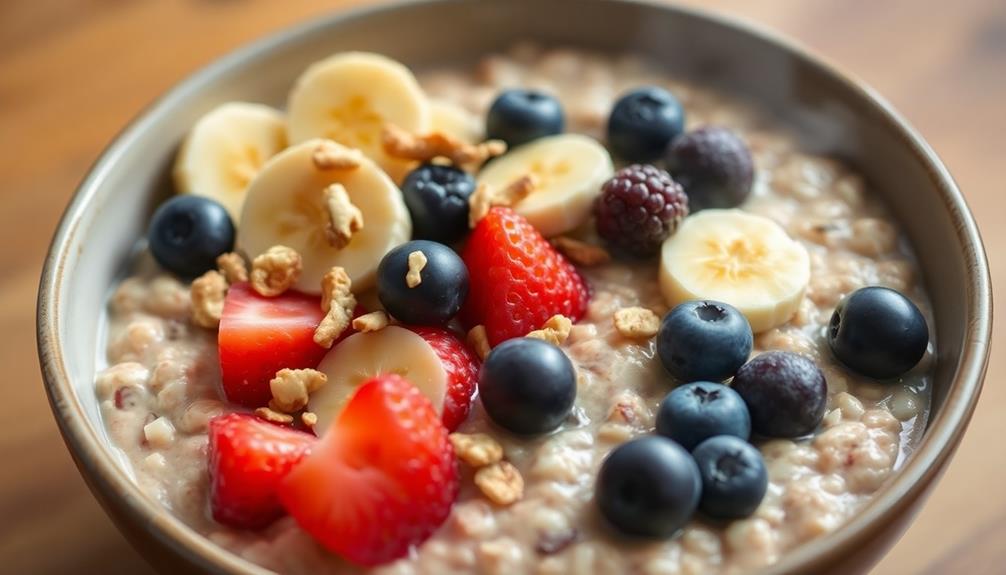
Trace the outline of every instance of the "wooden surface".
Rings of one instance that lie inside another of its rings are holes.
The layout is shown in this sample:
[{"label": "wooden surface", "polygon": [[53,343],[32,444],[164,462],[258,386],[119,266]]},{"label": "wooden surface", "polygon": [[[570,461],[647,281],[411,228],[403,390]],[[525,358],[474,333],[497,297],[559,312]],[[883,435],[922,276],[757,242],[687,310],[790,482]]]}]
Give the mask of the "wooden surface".
[{"label": "wooden surface", "polygon": [[[105,144],[149,101],[193,70],[242,43],[279,28],[353,2],[306,0],[0,0],[0,177],[2,245],[0,249],[0,363],[4,368],[4,412],[0,451],[0,573],[148,573],[149,569],[110,524],[80,479],[58,435],[42,390],[34,351],[34,301],[41,261],[58,217],[74,187]],[[918,1],[823,0],[811,2],[723,0],[690,2],[752,18],[790,35],[872,84],[909,118],[948,163],[976,213],[989,250],[998,300],[1006,303],[1006,208],[1003,159],[1006,125],[1006,4],[1002,0]],[[961,573],[976,575],[1006,572],[1006,449],[1002,448],[1006,430],[1006,342],[1000,321],[985,391],[974,420],[949,472],[910,531],[875,572],[883,575]]]}]

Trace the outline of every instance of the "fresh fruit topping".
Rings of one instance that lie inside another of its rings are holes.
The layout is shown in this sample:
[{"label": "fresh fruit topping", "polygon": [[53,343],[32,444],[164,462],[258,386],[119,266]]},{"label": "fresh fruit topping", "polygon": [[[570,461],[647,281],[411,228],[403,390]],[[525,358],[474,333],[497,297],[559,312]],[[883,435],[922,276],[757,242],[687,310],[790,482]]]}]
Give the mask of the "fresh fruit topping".
[{"label": "fresh fruit topping", "polygon": [[675,442],[662,436],[645,436],[617,446],[603,462],[597,477],[596,498],[601,512],[608,521],[621,532],[631,535],[660,538],[670,537],[687,524],[696,510],[700,498],[701,480],[697,466],[688,452]]},{"label": "fresh fruit topping", "polygon": [[747,318],[753,331],[759,333],[787,322],[798,310],[810,278],[810,258],[803,245],[789,237],[781,227],[770,219],[736,210],[707,210],[688,217],[675,234],[665,241],[661,250],[659,278],[661,290],[668,305],[675,306],[687,300],[706,299],[725,302],[739,309]]},{"label": "fresh fruit topping", "polygon": [[637,162],[651,161],[659,158],[663,155],[669,144],[683,132],[685,121],[685,112],[679,101],[667,90],[652,85],[635,89],[621,96],[614,105],[607,123],[607,142],[615,154],[626,161]]},{"label": "fresh fruit topping", "polygon": [[877,379],[887,379],[901,376],[915,366],[924,355],[928,346],[929,334],[927,322],[919,308],[909,299],[897,291],[884,287],[872,286],[857,290],[843,299],[834,310],[827,333],[828,344],[837,359],[857,373]]},{"label": "fresh fruit topping", "polygon": [[343,52],[312,64],[297,80],[288,100],[289,135],[291,143],[296,144],[315,138],[326,138],[360,150],[387,172],[397,182],[411,167],[411,162],[389,156],[383,151],[381,134],[385,124],[393,124],[412,133],[426,133],[431,127],[431,116],[427,100],[412,72],[400,63],[381,55],[361,52]]},{"label": "fresh fruit topping", "polygon": [[688,213],[689,200],[678,184],[673,181],[667,172],[650,165],[636,165],[621,169],[603,185],[601,195],[594,206],[598,234],[613,245],[635,255],[645,256],[656,252],[667,237],[673,234]]},{"label": "fresh fruit topping", "polygon": [[261,529],[285,514],[277,495],[279,483],[295,465],[303,459],[318,441],[313,435],[269,423],[252,415],[235,413],[214,418],[209,423],[209,443],[208,450],[211,508],[213,519],[225,525],[241,529]]},{"label": "fresh fruit topping", "polygon": [[487,413],[496,424],[512,432],[520,434],[537,434],[550,432],[558,427],[569,414],[575,401],[577,389],[577,378],[573,364],[561,349],[551,343],[531,338],[518,338],[504,342],[490,352],[482,368],[478,381],[479,396]]},{"label": "fresh fruit topping", "polygon": [[750,413],[753,432],[764,436],[792,438],[809,434],[819,425],[824,415],[827,401],[827,385],[824,375],[810,358],[791,352],[773,351],[760,354],[739,369],[732,382],[733,389],[742,397]]},{"label": "fresh fruit topping", "polygon": [[751,420],[745,403],[733,389],[720,383],[704,382],[695,382],[678,387],[668,394],[660,405],[656,422],[656,432],[674,440],[687,450],[692,450],[698,444],[711,437],[719,435],[731,435],[747,441],[751,431]]},{"label": "fresh fruit topping", "polygon": [[488,138],[503,140],[512,148],[543,137],[561,133],[564,128],[564,114],[561,104],[553,96],[532,90],[520,89],[510,89],[501,93],[492,104],[488,112],[486,127]]},{"label": "fresh fruit topping", "polygon": [[178,192],[204,196],[215,200],[225,207],[235,223],[239,220],[246,189],[265,161],[286,147],[287,143],[285,119],[279,111],[264,105],[239,102],[229,102],[215,108],[197,120],[184,141],[176,158],[173,175]]},{"label": "fresh fruit topping", "polygon": [[431,164],[424,164],[409,173],[402,185],[402,193],[412,218],[415,238],[451,243],[461,239],[468,230],[469,198],[475,190],[475,180],[471,175],[455,167]]},{"label": "fresh fruit topping", "polygon": [[311,395],[307,409],[318,416],[318,430],[324,434],[352,395],[365,380],[384,374],[394,373],[406,378],[422,392],[431,402],[438,414],[442,413],[448,393],[452,386],[450,367],[446,366],[434,347],[420,335],[401,326],[387,326],[381,330],[351,335],[333,348],[318,365],[317,369],[328,376],[328,383],[321,389]]},{"label": "fresh fruit topping", "polygon": [[479,118],[463,107],[447,101],[432,99],[429,103],[431,115],[431,128],[433,132],[439,132],[468,144],[477,144],[485,139],[484,125]]},{"label": "fresh fruit topping", "polygon": [[593,139],[579,134],[564,134],[540,139],[512,150],[507,154],[490,162],[478,175],[478,184],[501,190],[526,175],[534,178],[535,185],[532,193],[514,206],[515,211],[526,218],[543,236],[550,237],[564,233],[581,225],[588,217],[602,185],[613,174],[613,165],[610,156],[603,146]]},{"label": "fresh fruit topping", "polygon": [[[322,276],[335,266],[345,268],[356,290],[365,290],[374,283],[378,262],[391,248],[408,240],[411,235],[411,220],[400,191],[382,170],[367,158],[353,156],[350,149],[330,141],[312,140],[288,148],[268,161],[247,191],[237,243],[248,254],[259,254],[278,244],[289,247],[301,254],[303,270],[295,288],[306,293],[320,293]],[[336,184],[341,186],[352,206],[360,211],[363,225],[353,232],[347,246],[332,241],[333,227],[339,213],[333,214],[327,201],[325,190]],[[342,167],[337,158],[352,159],[349,167]]]},{"label": "fresh fruit topping", "polygon": [[675,140],[667,151],[666,164],[673,177],[683,186],[691,201],[693,211],[711,208],[732,208],[742,204],[751,192],[754,173],[754,164],[747,146],[733,131],[720,127],[711,126],[698,129],[683,135]]},{"label": "fresh fruit topping", "polygon": [[362,384],[313,451],[280,483],[279,496],[283,506],[303,529],[329,550],[358,565],[373,566],[404,556],[410,549],[426,540],[447,518],[459,490],[459,475],[453,449],[438,415],[426,397],[401,376],[391,374],[376,377]]},{"label": "fresh fruit topping", "polygon": [[481,363],[478,357],[458,335],[446,329],[435,327],[413,327],[407,327],[424,339],[432,348],[439,358],[447,377],[447,381],[442,413],[442,422],[449,431],[455,430],[466,418],[470,410],[478,379]]},{"label": "fresh fruit topping", "polygon": [[424,240],[413,240],[391,250],[382,259],[378,268],[377,293],[381,303],[392,316],[402,322],[423,325],[441,325],[447,323],[460,309],[467,296],[469,288],[469,275],[464,263],[452,249],[442,244]]},{"label": "fresh fruit topping", "polygon": [[235,227],[225,208],[218,202],[202,196],[176,196],[161,204],[152,216],[147,233],[149,249],[158,263],[166,269],[184,278],[193,278],[216,267],[216,258],[233,249],[235,238]]},{"label": "fresh fruit topping", "polygon": [[328,351],[313,342],[314,332],[325,314],[321,310],[319,298],[292,291],[274,297],[266,298],[255,293],[246,282],[231,285],[227,293],[219,326],[218,347],[223,389],[229,401],[252,408],[266,405],[271,397],[269,383],[280,369],[315,368]]},{"label": "fresh fruit topping", "polygon": [[719,382],[731,377],[747,360],[753,345],[753,334],[745,318],[735,307],[719,302],[698,300],[682,303],[674,308],[663,319],[657,337],[657,351],[664,367],[673,377],[682,382],[708,381]]},{"label": "fresh fruit topping", "polygon": [[729,435],[720,435],[706,440],[697,446],[692,453],[702,479],[702,493],[699,508],[708,516],[719,519],[737,519],[749,516],[757,509],[767,491],[768,475],[761,453],[754,447],[742,439]]}]

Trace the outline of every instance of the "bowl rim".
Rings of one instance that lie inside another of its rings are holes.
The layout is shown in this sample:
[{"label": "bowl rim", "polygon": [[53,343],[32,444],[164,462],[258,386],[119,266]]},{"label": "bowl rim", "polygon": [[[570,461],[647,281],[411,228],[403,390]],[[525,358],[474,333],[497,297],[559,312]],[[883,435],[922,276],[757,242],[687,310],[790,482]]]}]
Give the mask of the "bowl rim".
[{"label": "bowl rim", "polygon": [[[231,573],[269,573],[265,569],[211,542],[147,496],[119,465],[97,434],[92,430],[66,370],[59,334],[60,288],[68,260],[73,256],[68,248],[100,184],[115,167],[128,148],[179,101],[200,90],[217,76],[233,67],[257,59],[318,30],[340,25],[414,4],[456,4],[459,0],[401,0],[339,10],[281,29],[235,49],[190,74],[139,112],[105,147],[74,192],[58,224],[46,256],[40,280],[36,312],[36,333],[39,361],[50,406],[63,438],[89,486],[110,515],[115,510],[133,527],[142,526],[149,535],[205,571]],[[616,3],[665,11],[710,21],[770,44],[840,84],[883,121],[926,168],[956,226],[957,239],[964,256],[968,258],[968,290],[965,301],[968,322],[960,362],[941,412],[931,422],[913,456],[861,511],[832,532],[795,548],[761,573],[787,573],[819,562],[835,560],[870,541],[871,534],[892,521],[926,490],[958,445],[979,398],[989,354],[992,319],[991,279],[982,239],[968,205],[945,165],[920,135],[889,103],[865,83],[799,43],[759,23],[713,11],[652,0],[612,0]]]}]

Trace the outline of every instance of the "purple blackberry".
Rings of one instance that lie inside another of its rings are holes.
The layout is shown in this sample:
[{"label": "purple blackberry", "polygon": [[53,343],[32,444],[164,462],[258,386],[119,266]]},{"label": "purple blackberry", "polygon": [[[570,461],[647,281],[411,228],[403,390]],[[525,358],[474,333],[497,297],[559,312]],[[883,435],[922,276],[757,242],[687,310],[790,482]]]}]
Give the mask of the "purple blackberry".
[{"label": "purple blackberry", "polygon": [[752,188],[754,173],[753,161],[747,146],[733,131],[721,127],[711,126],[698,129],[678,137],[667,149],[666,166],[675,179],[688,194],[693,212],[709,208],[732,208],[742,203],[748,196]]},{"label": "purple blackberry", "polygon": [[596,226],[600,236],[614,246],[636,255],[644,256],[652,254],[658,250],[663,240],[673,233],[688,212],[688,198],[680,185],[673,180],[667,172],[651,165],[635,164],[622,169],[603,185],[601,195],[595,205]]}]

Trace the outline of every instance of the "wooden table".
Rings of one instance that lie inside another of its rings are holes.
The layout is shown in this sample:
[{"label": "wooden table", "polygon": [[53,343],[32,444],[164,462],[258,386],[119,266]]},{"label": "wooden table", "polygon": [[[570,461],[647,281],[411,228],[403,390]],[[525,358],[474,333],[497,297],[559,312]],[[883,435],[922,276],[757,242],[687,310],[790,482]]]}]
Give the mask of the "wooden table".
[{"label": "wooden table", "polygon": [[[5,369],[6,409],[0,451],[0,573],[149,573],[149,569],[116,531],[90,495],[65,450],[49,412],[39,378],[33,341],[34,301],[41,260],[58,217],[74,187],[105,144],[148,102],[193,70],[242,43],[279,28],[354,2],[305,0],[270,2],[263,0],[1,0],[0,5],[0,182],[6,203],[0,211],[4,242],[0,250],[0,326],[4,335],[0,363]],[[965,192],[983,230],[998,283],[999,302],[1006,301],[1006,235],[1003,158],[1006,117],[1006,4],[1002,0],[918,1],[823,0],[816,2],[689,0],[760,21],[794,37],[872,84],[915,124],[946,160]],[[1004,448],[1006,397],[1006,339],[1000,328],[984,396],[954,464],[908,534],[875,571],[880,574],[1003,573],[1006,569],[1006,452]]]}]

